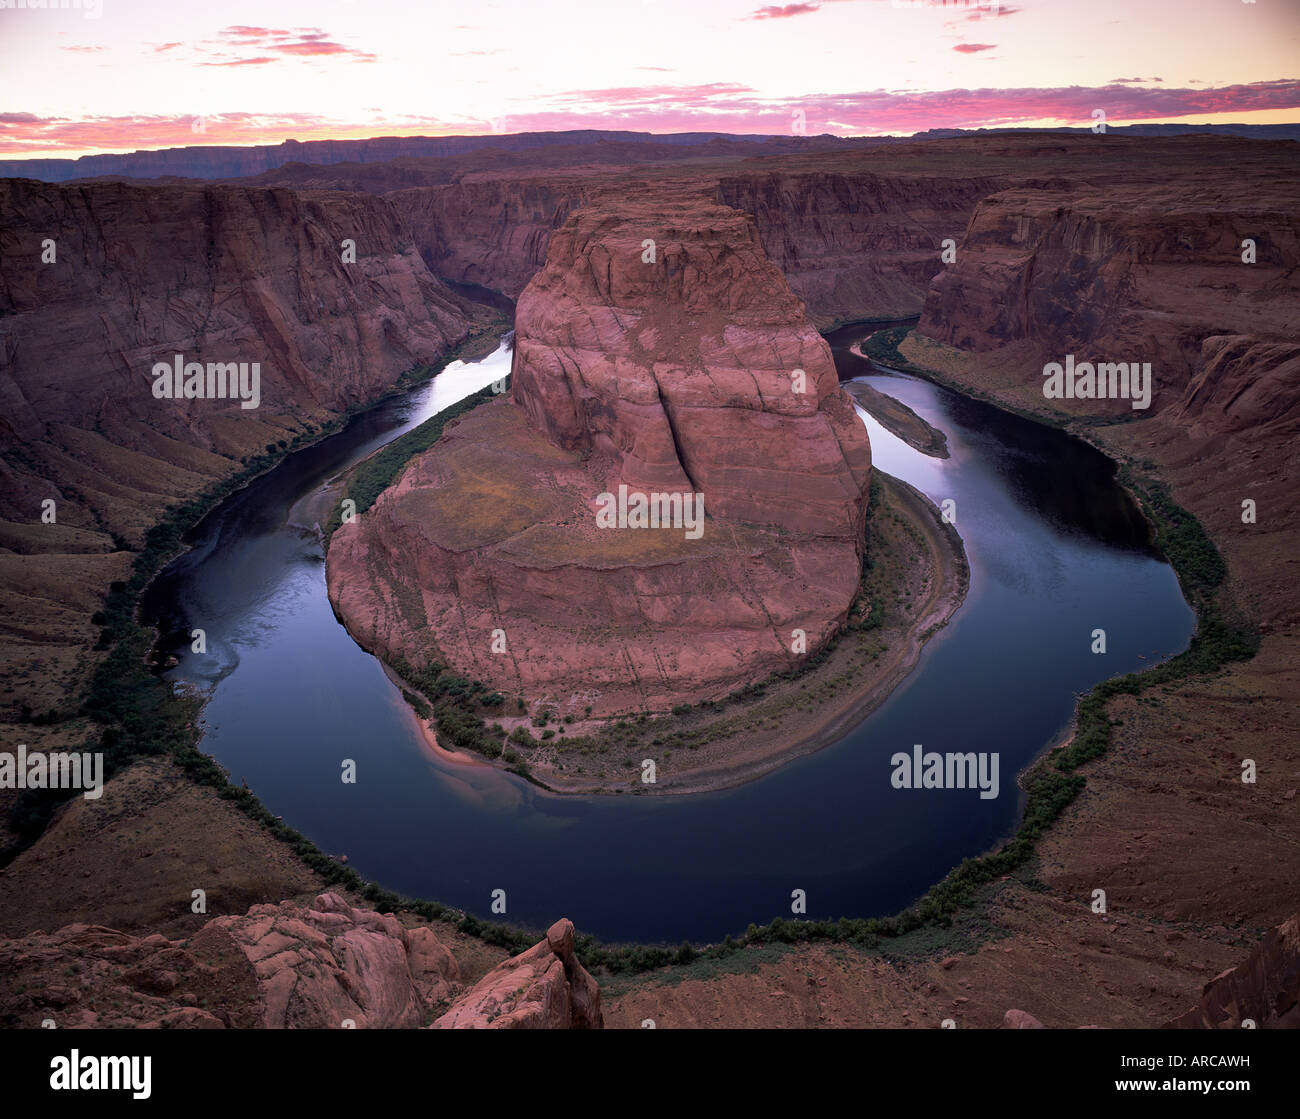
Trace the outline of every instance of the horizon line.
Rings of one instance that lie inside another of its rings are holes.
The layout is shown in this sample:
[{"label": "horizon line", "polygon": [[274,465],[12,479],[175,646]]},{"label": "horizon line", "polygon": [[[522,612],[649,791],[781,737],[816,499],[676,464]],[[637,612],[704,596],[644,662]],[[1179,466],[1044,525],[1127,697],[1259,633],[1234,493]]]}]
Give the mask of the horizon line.
[{"label": "horizon line", "polygon": [[[597,134],[675,137],[699,136],[756,140],[821,139],[850,141],[880,139],[923,139],[933,132],[973,134],[1023,132],[1091,132],[1090,127],[1083,123],[1053,125],[1021,124],[969,127],[942,125],[910,132],[900,130],[844,134],[821,132],[799,136],[791,133],[706,130],[672,130],[601,128],[525,129],[509,132],[446,132],[428,131],[329,136],[286,137],[260,142],[226,142],[197,140],[189,144],[168,144],[150,147],[88,149],[74,156],[57,150],[29,153],[0,154],[0,163],[51,161],[73,162],[101,157],[126,156],[195,149],[256,149],[280,147],[289,144],[358,143],[389,140],[450,139],[484,139],[523,136],[560,136],[568,134]],[[1245,120],[1189,123],[1184,120],[1123,119],[1106,121],[1107,130],[1149,126],[1174,126],[1191,130],[1242,127],[1257,129],[1300,127],[1300,116],[1293,120],[1256,123]]]}]

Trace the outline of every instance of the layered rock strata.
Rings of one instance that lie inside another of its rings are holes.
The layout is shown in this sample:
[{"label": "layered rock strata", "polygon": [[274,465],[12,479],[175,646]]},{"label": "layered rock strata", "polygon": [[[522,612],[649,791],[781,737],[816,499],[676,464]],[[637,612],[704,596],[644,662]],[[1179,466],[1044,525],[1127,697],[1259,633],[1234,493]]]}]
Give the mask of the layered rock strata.
[{"label": "layered rock strata", "polygon": [[[857,590],[870,463],[866,433],[839,385],[830,353],[781,275],[764,254],[750,218],[709,201],[649,193],[632,203],[607,197],[580,211],[551,239],[547,265],[519,299],[512,399],[491,402],[450,426],[434,448],[412,462],[369,512],[334,535],[327,566],[331,598],[360,643],[415,664],[439,662],[527,700],[573,710],[657,709],[727,693],[737,685],[792,666],[842,625]],[[602,527],[597,515],[618,494],[662,495],[684,514],[672,528]],[[686,519],[701,500],[704,516],[693,528]]]},{"label": "layered rock strata", "polygon": [[[1273,179],[1244,192],[1235,184],[1142,183],[1052,190],[1020,188],[995,194],[979,202],[952,265],[934,277],[917,332],[959,349],[998,356],[1036,392],[1041,389],[1045,362],[1151,363],[1153,409],[1179,408],[1179,423],[1193,427],[1202,414],[1210,430],[1223,431],[1270,420],[1300,402],[1296,373],[1300,359],[1300,221],[1296,188]],[[1067,411],[1109,414],[1133,410],[1128,401],[1083,399],[1055,404]]]},{"label": "layered rock strata", "polygon": [[716,189],[719,201],[753,215],[766,251],[807,305],[816,324],[823,329],[858,318],[904,318],[921,311],[931,279],[941,270],[944,240],[959,241],[977,202],[1004,181],[976,171],[966,177],[884,174],[844,166],[843,170],[778,170],[722,176]]},{"label": "layered rock strata", "polygon": [[153,395],[152,366],[182,353],[186,362],[257,362],[261,368],[258,414],[319,414],[366,402],[415,365],[434,359],[466,334],[475,312],[428,270],[390,203],[369,196],[228,187],[148,187],[110,183],[78,188],[0,179],[0,290],[3,294],[0,438],[6,445],[40,439],[56,424],[84,428],[142,422],[155,432],[214,448],[222,424],[258,416],[239,415],[239,402],[206,399],[160,400]]},{"label": "layered rock strata", "polygon": [[[110,581],[126,578],[134,548],[170,504],[190,498],[240,468],[241,461],[309,437],[323,424],[384,394],[411,368],[436,361],[487,317],[431,274],[393,207],[380,198],[339,194],[312,196],[279,189],[118,184],[58,186],[26,180],[0,180],[0,618],[5,676],[22,677],[38,665],[20,699],[40,711],[67,701],[42,683],[58,670],[80,671],[98,629],[90,622]],[[156,396],[156,365],[174,366],[201,366],[200,395],[179,399]]]}]

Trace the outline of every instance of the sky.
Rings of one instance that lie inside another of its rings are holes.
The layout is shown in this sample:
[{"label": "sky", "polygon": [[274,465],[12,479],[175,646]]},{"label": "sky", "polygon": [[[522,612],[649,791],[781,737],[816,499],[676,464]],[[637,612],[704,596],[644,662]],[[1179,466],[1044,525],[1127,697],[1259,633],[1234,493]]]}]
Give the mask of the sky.
[{"label": "sky", "polygon": [[1091,125],[1099,108],[1108,122],[1300,123],[1300,0],[822,0],[768,5],[749,0],[421,0],[224,0],[219,5],[173,0],[0,0],[0,158],[57,157],[194,144],[245,144],[383,135],[475,134],[580,128],[768,134],[903,135],[932,128]]}]

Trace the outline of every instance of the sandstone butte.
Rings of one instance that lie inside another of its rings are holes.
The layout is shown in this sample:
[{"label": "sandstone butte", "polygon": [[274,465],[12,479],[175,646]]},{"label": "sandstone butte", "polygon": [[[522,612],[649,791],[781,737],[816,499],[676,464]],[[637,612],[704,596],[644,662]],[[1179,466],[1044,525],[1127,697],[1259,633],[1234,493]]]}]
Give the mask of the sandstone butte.
[{"label": "sandstone butte", "polygon": [[[870,470],[867,433],[840,387],[829,348],[762,247],[751,217],[702,196],[647,190],[631,200],[610,194],[579,210],[550,239],[547,262],[518,299],[511,397],[486,404],[448,427],[435,447],[412,461],[369,511],[335,533],[326,564],[331,600],[361,645],[415,665],[439,663],[527,701],[571,711],[659,710],[720,695],[798,663],[798,630],[812,653],[844,622],[858,587]],[[698,540],[683,529],[597,528],[597,497],[628,492],[702,495],[708,519]],[[497,630],[505,634],[505,653],[492,651]]]}]

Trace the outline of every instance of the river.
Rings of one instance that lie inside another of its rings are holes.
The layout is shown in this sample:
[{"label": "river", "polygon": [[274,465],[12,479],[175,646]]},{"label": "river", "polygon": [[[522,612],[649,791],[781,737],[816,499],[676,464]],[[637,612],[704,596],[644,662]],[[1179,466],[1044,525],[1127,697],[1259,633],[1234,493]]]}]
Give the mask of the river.
[{"label": "river", "polygon": [[[1196,624],[1171,568],[1149,549],[1146,526],[1104,456],[1076,439],[907,375],[870,375],[868,382],[903,401],[948,436],[949,460],[927,459],[866,416],[875,468],[904,479],[937,502],[951,498],[972,569],[969,596],[947,628],[928,644],[915,670],[874,713],[832,745],[746,785],[722,792],[670,797],[558,797],[482,763],[458,764],[432,755],[404,702],[375,659],[357,647],[333,615],[326,593],[322,550],[313,533],[291,525],[290,510],[339,471],[449,404],[508,373],[511,353],[505,343],[481,362],[455,363],[429,384],[356,418],[345,430],[294,455],[214,510],[189,536],[190,550],[156,579],[143,605],[180,660],[168,678],[206,693],[201,748],[328,854],[345,854],[358,873],[396,891],[461,907],[480,916],[536,927],[568,915],[581,930],[608,940],[709,942],[790,913],[792,890],[804,890],[810,919],[879,916],[903,909],[965,857],[978,855],[1014,831],[1023,804],[1014,776],[1068,727],[1076,695],[1102,679],[1151,665],[1186,648]],[[928,751],[996,752],[1000,759],[1000,796],[982,800],[976,790],[895,789],[889,758],[920,743]],[[865,332],[848,328],[829,337],[843,380],[866,369],[847,347]],[[197,626],[206,632],[207,654],[190,653],[188,633]],[[1091,653],[1093,629],[1106,630],[1107,653]],[[356,784],[340,781],[342,759],[356,761]],[[505,890],[505,917],[490,912],[495,890]]]}]

